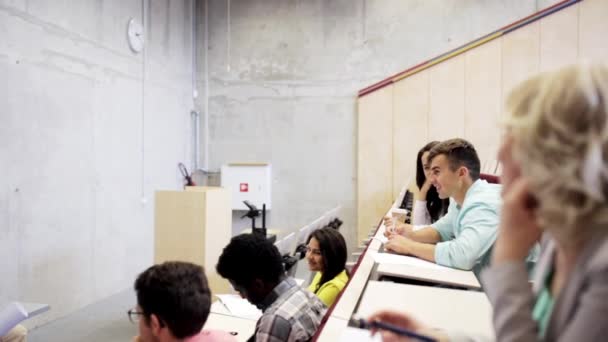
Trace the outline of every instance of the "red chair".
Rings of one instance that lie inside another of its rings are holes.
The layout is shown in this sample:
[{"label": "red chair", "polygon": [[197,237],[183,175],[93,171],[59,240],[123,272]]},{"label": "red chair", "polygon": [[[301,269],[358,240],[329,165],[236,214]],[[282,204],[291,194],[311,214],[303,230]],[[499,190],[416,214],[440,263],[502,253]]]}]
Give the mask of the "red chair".
[{"label": "red chair", "polygon": [[496,184],[500,184],[500,180],[499,176],[490,174],[480,173],[480,179],[486,180],[489,183]]}]

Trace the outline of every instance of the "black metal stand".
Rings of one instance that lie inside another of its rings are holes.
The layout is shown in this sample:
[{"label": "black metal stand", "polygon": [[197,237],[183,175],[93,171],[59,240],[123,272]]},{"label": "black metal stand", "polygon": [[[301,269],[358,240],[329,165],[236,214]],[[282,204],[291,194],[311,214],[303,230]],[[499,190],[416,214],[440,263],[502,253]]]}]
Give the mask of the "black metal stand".
[{"label": "black metal stand", "polygon": [[[257,207],[251,203],[247,201],[242,201],[250,210],[241,218],[248,217],[252,220],[252,224],[251,228],[252,230],[252,234],[258,235],[269,240],[273,243],[277,240],[275,235],[267,236],[266,219],[266,206],[267,205],[263,204],[261,212]],[[260,216],[260,211],[262,218],[262,227],[257,228],[255,223],[256,217]]]}]

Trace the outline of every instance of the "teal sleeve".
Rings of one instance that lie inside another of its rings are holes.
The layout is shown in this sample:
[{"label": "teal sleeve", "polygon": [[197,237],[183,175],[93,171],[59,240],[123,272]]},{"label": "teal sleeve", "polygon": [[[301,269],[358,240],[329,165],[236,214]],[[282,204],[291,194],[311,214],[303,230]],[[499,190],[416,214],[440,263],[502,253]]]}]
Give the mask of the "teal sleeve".
[{"label": "teal sleeve", "polygon": [[457,210],[456,206],[452,200],[448,208],[448,212],[441,218],[430,226],[437,231],[440,235],[442,241],[448,241],[454,238],[454,227],[453,225],[457,214]]},{"label": "teal sleeve", "polygon": [[483,262],[496,240],[499,217],[497,212],[489,206],[482,204],[469,208],[466,213],[462,213],[461,218],[459,223],[460,227],[458,236],[451,240],[443,242],[437,244],[435,250],[435,260],[437,264],[465,270],[471,270],[478,262]]}]

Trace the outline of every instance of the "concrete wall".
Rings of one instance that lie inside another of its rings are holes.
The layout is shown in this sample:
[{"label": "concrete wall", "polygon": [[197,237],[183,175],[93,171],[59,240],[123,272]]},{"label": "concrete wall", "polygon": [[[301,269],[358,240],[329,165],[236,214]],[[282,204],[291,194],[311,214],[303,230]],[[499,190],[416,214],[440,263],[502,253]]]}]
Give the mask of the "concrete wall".
[{"label": "concrete wall", "polygon": [[[191,1],[147,0],[10,1],[2,0],[0,4],[0,164],[3,170],[0,185],[0,302],[17,299],[51,304],[52,310],[30,325],[53,319],[131,286],[136,274],[152,263],[154,189],[178,189],[182,182],[175,164],[180,161],[191,162],[190,111],[193,105],[192,98]],[[142,9],[146,7],[147,43],[145,53],[135,54],[130,51],[126,39],[126,25],[131,16],[142,22]]]},{"label": "concrete wall", "polygon": [[[294,230],[337,204],[342,204],[345,223],[344,232],[351,247],[355,241],[356,147],[356,115],[355,98],[357,90],[530,14],[558,1],[510,0],[384,0],[378,1],[356,0],[208,0],[209,48],[199,54],[208,61],[208,68],[199,68],[199,78],[202,86],[206,71],[209,83],[209,168],[216,169],[226,162],[249,161],[267,161],[273,163],[273,209],[271,213],[273,226],[281,229]],[[205,96],[197,104],[202,110]]]}]

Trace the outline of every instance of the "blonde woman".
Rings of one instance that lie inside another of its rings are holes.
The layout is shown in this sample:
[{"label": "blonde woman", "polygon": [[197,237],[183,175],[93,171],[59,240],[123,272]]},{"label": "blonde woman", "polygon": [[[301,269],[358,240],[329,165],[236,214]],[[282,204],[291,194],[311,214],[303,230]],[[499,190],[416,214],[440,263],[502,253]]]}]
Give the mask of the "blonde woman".
[{"label": "blonde woman", "polygon": [[[503,142],[499,152],[499,158],[503,166],[503,205],[498,237],[494,249],[492,264],[482,275],[485,290],[494,308],[494,322],[497,341],[591,341],[604,340],[608,334],[608,175],[608,69],[600,66],[566,67],[558,71],[539,75],[520,84],[511,94],[507,102],[507,108],[510,113]],[[387,321],[432,335],[441,340],[449,340],[449,333],[431,330],[403,313],[381,312],[369,318]],[[530,248],[542,235],[543,247],[535,272],[533,288],[529,287],[524,261]],[[396,336],[387,334],[384,341],[397,341]]]}]

